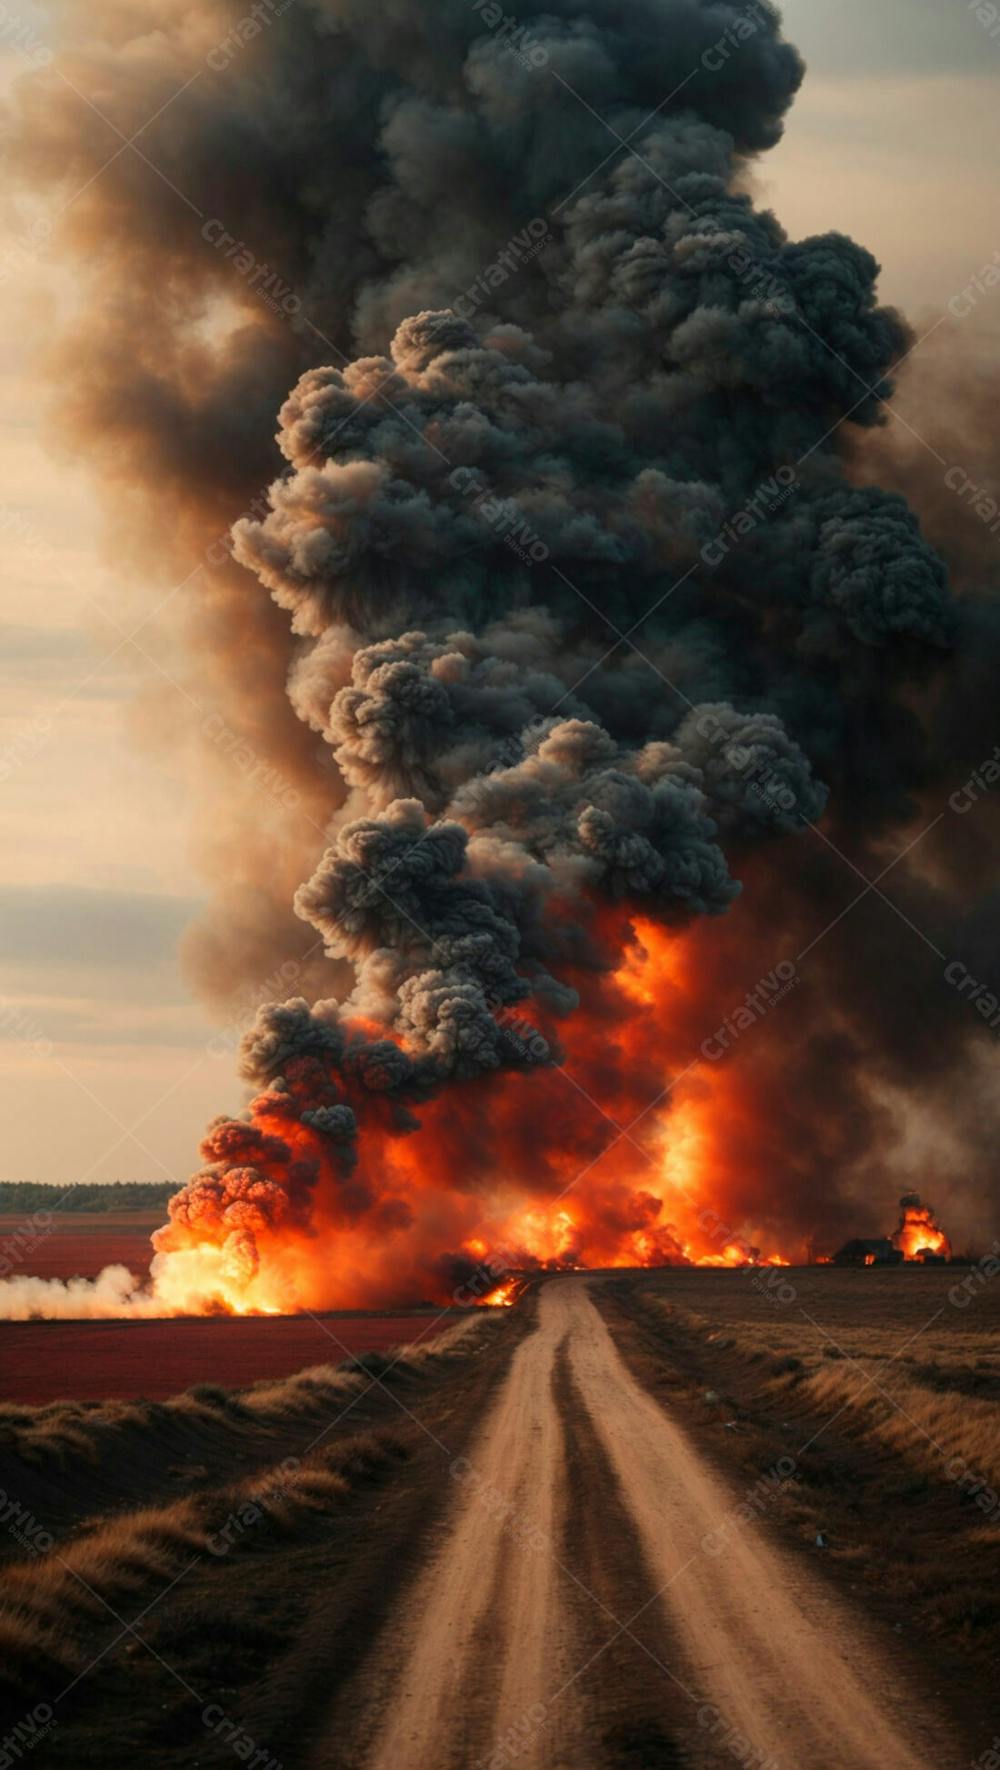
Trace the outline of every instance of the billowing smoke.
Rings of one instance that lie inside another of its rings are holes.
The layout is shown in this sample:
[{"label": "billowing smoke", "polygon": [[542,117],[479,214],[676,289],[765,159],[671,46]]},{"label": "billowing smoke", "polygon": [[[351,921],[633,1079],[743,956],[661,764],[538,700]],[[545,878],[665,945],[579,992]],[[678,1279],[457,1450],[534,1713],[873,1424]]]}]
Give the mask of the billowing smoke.
[{"label": "billowing smoke", "polygon": [[[512,29],[480,4],[310,0],[241,33],[237,2],[155,9],[141,0],[116,8],[107,42],[71,10],[64,69],[128,137],[163,106],[139,157],[124,151],[66,211],[71,248],[101,246],[92,313],[65,359],[67,423],[100,440],[110,480],[142,488],[138,534],[198,546],[232,520],[232,558],[198,582],[199,673],[259,754],[278,760],[308,811],[264,828],[252,797],[225,816],[237,862],[195,955],[216,997],[301,954],[303,997],[260,1008],[242,1046],[242,1074],[257,1092],[246,1118],[209,1127],[202,1169],[173,1202],[153,1271],[167,1305],[272,1307],[446,1292],[499,1239],[509,1262],[721,1257],[749,1231],[772,1251],[847,1221],[852,1190],[891,1167],[892,1090],[939,1085],[975,1025],[924,962],[955,907],[947,879],[903,864],[892,881],[904,907],[853,929],[847,957],[826,930],[926,822],[936,786],[962,779],[953,689],[988,620],[985,592],[955,605],[944,566],[901,493],[858,482],[843,436],[880,425],[908,327],[876,299],[873,256],[839,233],[794,242],[746,193],[746,159],[773,144],[803,71],[771,5],[687,0],[556,0]],[[100,132],[54,73],[21,89],[17,154],[35,188],[98,171]],[[780,978],[813,948],[812,985],[781,1009]],[[918,981],[953,1051],[913,1022]],[[882,953],[890,980],[876,1001],[872,965]],[[298,868],[293,918],[281,898]]]},{"label": "billowing smoke", "polygon": [[165,1312],[162,1302],[150,1293],[127,1267],[118,1265],[104,1268],[96,1280],[77,1278],[66,1281],[29,1276],[23,1276],[3,1281],[3,1317],[10,1320],[55,1319],[116,1319],[123,1316],[142,1317],[159,1317]]}]

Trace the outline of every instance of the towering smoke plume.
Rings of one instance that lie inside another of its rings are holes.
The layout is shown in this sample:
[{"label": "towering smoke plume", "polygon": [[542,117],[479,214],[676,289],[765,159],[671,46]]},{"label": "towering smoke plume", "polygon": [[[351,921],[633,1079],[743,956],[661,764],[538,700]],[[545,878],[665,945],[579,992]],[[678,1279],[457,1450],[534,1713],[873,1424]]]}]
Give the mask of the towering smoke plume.
[{"label": "towering smoke plume", "polygon": [[[893,1091],[920,1083],[930,1101],[976,1024],[927,951],[965,939],[945,870],[899,865],[895,915],[880,888],[842,941],[827,932],[964,777],[953,705],[996,608],[979,588],[958,604],[906,498],[847,476],[843,436],[879,425],[909,330],[875,295],[876,260],[839,233],[795,242],[746,193],[746,159],[773,144],[803,71],[772,6],[690,0],[556,0],[512,29],[489,4],[313,0],[243,31],[237,5],[150,7],[116,8],[113,42],[69,41],[62,70],[128,138],[162,108],[138,154],[124,151],[66,211],[71,247],[101,246],[92,316],[66,357],[68,423],[99,442],[109,475],[142,487],[141,540],[159,535],[177,573],[233,517],[231,562],[211,549],[194,597],[201,663],[192,679],[297,787],[279,861],[252,797],[238,808],[226,852],[240,857],[193,957],[217,996],[300,954],[303,996],[260,1008],[242,1044],[241,1073],[256,1092],[246,1117],[209,1127],[202,1169],[173,1202],[153,1271],[162,1307],[279,1308],[451,1293],[482,1260],[595,1262],[774,1255],[847,1224],[853,1187],[888,1175]],[[20,92],[19,156],[34,185],[96,172],[106,143],[77,97],[51,73]],[[282,896],[298,872],[293,922]]]}]

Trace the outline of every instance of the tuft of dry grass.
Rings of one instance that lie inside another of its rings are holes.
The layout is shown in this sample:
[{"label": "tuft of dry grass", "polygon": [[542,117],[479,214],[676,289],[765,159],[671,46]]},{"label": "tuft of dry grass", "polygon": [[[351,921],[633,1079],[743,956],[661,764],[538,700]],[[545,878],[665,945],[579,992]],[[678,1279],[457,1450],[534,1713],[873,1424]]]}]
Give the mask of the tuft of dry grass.
[{"label": "tuft of dry grass", "polygon": [[841,1363],[811,1372],[801,1387],[819,1408],[835,1413],[842,1409],[857,1418],[869,1434],[931,1475],[953,1479],[967,1468],[1000,1491],[1000,1403],[925,1386],[919,1378],[883,1360],[871,1359],[850,1364]]},{"label": "tuft of dry grass", "polygon": [[409,1448],[404,1437],[389,1428],[376,1431],[361,1432],[331,1447],[322,1454],[325,1467],[336,1471],[355,1482],[367,1479],[387,1465],[408,1455]]},{"label": "tuft of dry grass", "polygon": [[40,1555],[30,1564],[18,1563],[6,1570],[0,1583],[0,1640],[5,1672],[13,1662],[5,1650],[32,1661],[37,1672],[47,1677],[72,1670],[78,1662],[78,1641],[104,1624],[116,1621],[121,1605],[156,1582],[167,1582],[205,1546],[206,1537],[190,1500],[119,1517],[83,1534],[78,1540]]},{"label": "tuft of dry grass", "polygon": [[320,1411],[339,1398],[359,1391],[362,1385],[356,1373],[346,1366],[321,1365],[312,1367],[281,1380],[267,1380],[235,1393],[244,1417],[260,1422],[286,1420]]},{"label": "tuft of dry grass", "polygon": [[314,1452],[301,1465],[293,1459],[210,1492],[84,1524],[73,1538],[26,1562],[15,1562],[0,1577],[0,1652],[6,1669],[31,1658],[41,1670],[69,1671],[76,1663],[76,1641],[99,1626],[116,1621],[123,1606],[153,1587],[169,1585],[188,1566],[210,1552],[220,1556],[252,1546],[268,1531],[290,1536],[312,1526],[311,1521],[343,1504],[355,1488],[409,1453],[400,1433],[371,1431]]}]

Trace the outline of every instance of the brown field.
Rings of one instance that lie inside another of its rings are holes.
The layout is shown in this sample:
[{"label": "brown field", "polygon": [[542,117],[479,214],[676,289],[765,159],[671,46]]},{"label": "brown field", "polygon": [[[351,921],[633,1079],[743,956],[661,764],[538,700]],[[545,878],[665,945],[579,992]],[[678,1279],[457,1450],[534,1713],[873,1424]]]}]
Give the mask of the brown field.
[{"label": "brown field", "polygon": [[9,1259],[13,1274],[65,1280],[75,1277],[94,1278],[104,1266],[122,1264],[141,1278],[147,1273],[153,1253],[149,1237],[166,1220],[164,1211],[151,1212],[53,1213],[51,1219],[34,1228],[32,1219],[21,1213],[0,1213],[0,1270],[7,1272],[3,1262]]},{"label": "brown field", "polygon": [[638,1293],[668,1309],[697,1319],[707,1330],[732,1339],[748,1354],[764,1356],[772,1351],[801,1360],[806,1372],[828,1371],[831,1363],[857,1361],[870,1370],[882,1364],[908,1379],[938,1385],[944,1370],[971,1395],[986,1391],[994,1381],[1000,1386],[1000,1280],[981,1282],[974,1267],[958,1266],[843,1269],[829,1267],[729,1270],[671,1270],[633,1276]]},{"label": "brown field", "polygon": [[[880,1349],[890,1355],[913,1335],[907,1354],[928,1357],[932,1348],[951,1355],[981,1339],[993,1352],[1000,1352],[1000,1281],[974,1284],[971,1303],[958,1308],[948,1297],[975,1269],[962,1264],[933,1267],[912,1264],[894,1267],[844,1268],[830,1266],[730,1269],[665,1269],[630,1276],[666,1300],[697,1311],[721,1325],[741,1325],[746,1333],[765,1336],[779,1319],[783,1343],[789,1334],[799,1336],[803,1345],[822,1344],[824,1335],[838,1337],[846,1350],[863,1343],[870,1350],[876,1334]],[[796,1291],[795,1299],[786,1301],[780,1295],[783,1281]]]}]

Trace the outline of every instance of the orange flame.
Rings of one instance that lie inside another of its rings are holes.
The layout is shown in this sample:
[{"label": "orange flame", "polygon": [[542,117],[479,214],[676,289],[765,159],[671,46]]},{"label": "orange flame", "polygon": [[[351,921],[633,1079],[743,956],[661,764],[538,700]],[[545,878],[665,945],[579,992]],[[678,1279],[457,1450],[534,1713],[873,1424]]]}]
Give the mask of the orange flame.
[{"label": "orange flame", "polygon": [[952,1251],[949,1238],[936,1220],[932,1207],[923,1205],[916,1194],[910,1194],[901,1199],[901,1215],[899,1224],[893,1238],[894,1245],[901,1251],[907,1261],[918,1261],[928,1254],[949,1257]]},{"label": "orange flame", "polygon": [[[209,1186],[202,1215],[196,1190],[171,1201],[171,1223],[154,1238],[153,1283],[168,1312],[288,1313],[305,1308],[375,1306],[422,1300],[509,1302],[520,1288],[509,1276],[531,1270],[695,1264],[734,1268],[789,1263],[775,1230],[754,1218],[737,1153],[757,1138],[756,1103],[740,1080],[737,1062],[718,1064],[699,1054],[706,1018],[703,958],[696,929],[679,934],[618,909],[594,911],[594,935],[620,954],[617,968],[575,977],[581,1008],[546,1034],[563,1041],[560,1064],[517,1077],[503,1074],[454,1085],[444,1094],[417,1107],[420,1129],[401,1135],[388,1106],[372,1096],[356,1100],[338,1078],[361,1123],[359,1171],[346,1184],[333,1170],[321,1135],[281,1114],[280,1099],[263,1094],[250,1109],[249,1126],[313,1176],[307,1217],[258,1210],[251,1195],[220,1210]],[[291,1095],[315,1085],[315,1071],[285,1078]],[[249,1157],[268,1192],[268,1150]],[[285,1185],[289,1158],[272,1177]]]},{"label": "orange flame", "polygon": [[515,1303],[523,1288],[523,1280],[517,1277],[512,1277],[487,1295],[484,1299],[484,1303],[490,1306],[510,1307]]}]

